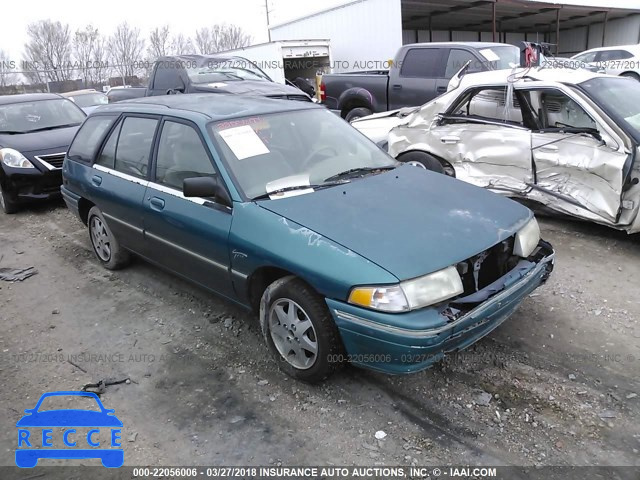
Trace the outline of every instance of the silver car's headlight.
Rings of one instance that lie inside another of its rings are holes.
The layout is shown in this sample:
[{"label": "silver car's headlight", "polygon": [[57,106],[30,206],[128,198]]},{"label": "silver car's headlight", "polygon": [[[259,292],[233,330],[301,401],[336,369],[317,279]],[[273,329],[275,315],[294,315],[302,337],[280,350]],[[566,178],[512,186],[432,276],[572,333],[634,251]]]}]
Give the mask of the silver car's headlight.
[{"label": "silver car's headlight", "polygon": [[404,312],[429,306],[460,294],[464,291],[461,279],[455,267],[451,266],[430,274],[393,285],[385,286],[366,286],[353,288],[348,299],[349,303],[365,307],[388,312]]},{"label": "silver car's headlight", "polygon": [[540,241],[540,229],[537,221],[534,217],[521,229],[516,234],[513,254],[525,258],[529,257]]},{"label": "silver car's headlight", "polygon": [[19,168],[35,168],[33,164],[17,150],[9,148],[0,148],[0,158],[4,164],[10,167]]}]

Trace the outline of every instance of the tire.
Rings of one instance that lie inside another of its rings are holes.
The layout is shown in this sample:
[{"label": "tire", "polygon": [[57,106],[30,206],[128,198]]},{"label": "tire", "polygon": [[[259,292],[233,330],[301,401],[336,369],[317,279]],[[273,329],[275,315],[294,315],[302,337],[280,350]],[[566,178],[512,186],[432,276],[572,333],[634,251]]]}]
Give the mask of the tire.
[{"label": "tire", "polygon": [[351,110],[346,114],[345,119],[346,121],[350,123],[355,120],[372,114],[372,112],[370,109],[363,107],[359,107]]},{"label": "tire", "polygon": [[430,154],[423,152],[414,151],[403,154],[396,159],[401,162],[406,163],[428,170],[443,174],[445,174],[445,170],[441,162]]},{"label": "tire", "polygon": [[327,378],[342,365],[344,348],[337,328],[322,297],[300,279],[291,276],[277,280],[266,289],[261,299],[260,312],[262,332],[268,347],[281,370],[288,375],[298,380],[310,383],[317,383]]},{"label": "tire", "polygon": [[635,79],[636,81],[640,81],[640,75],[634,72],[626,72],[619,75],[621,76]]},{"label": "tire", "polygon": [[129,252],[122,248],[108,226],[102,214],[98,208],[94,206],[89,211],[87,224],[89,229],[90,240],[96,257],[104,267],[110,270],[114,270],[121,269],[130,263],[130,256]]},{"label": "tire", "polygon": [[8,195],[2,189],[0,184],[0,206],[5,214],[13,214],[18,211],[18,207],[16,203],[10,199]]}]

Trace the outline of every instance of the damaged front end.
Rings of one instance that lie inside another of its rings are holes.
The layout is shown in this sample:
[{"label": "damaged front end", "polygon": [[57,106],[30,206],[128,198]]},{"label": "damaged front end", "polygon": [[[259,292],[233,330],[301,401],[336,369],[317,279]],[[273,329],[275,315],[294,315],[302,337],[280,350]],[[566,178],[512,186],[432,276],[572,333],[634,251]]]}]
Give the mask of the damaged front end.
[{"label": "damaged front end", "polygon": [[525,298],[547,280],[553,269],[555,254],[550,244],[541,239],[531,254],[526,258],[514,256],[514,238],[510,237],[487,250],[455,265],[463,280],[464,294],[439,305],[401,314],[375,312],[334,300],[327,299],[327,303],[339,329],[347,352],[352,362],[363,367],[394,374],[410,373],[426,369],[449,353],[463,350],[488,334],[510,317]]}]

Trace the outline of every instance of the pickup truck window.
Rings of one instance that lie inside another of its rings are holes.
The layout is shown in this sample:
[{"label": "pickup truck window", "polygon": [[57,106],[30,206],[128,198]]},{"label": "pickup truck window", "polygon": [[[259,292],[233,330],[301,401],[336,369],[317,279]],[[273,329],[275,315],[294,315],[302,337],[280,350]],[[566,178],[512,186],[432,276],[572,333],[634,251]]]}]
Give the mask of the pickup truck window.
[{"label": "pickup truck window", "polygon": [[179,79],[179,69],[174,65],[163,62],[159,62],[157,65],[153,78],[154,78],[152,88],[155,90],[167,90],[179,88],[181,87],[181,83]]},{"label": "pickup truck window", "polygon": [[181,123],[166,121],[163,125],[158,148],[156,164],[156,182],[182,191],[184,179],[188,178],[215,175],[215,170],[198,134],[192,127]]},{"label": "pickup truck window", "polygon": [[439,48],[413,48],[408,50],[403,60],[400,72],[400,76],[404,77],[431,78],[440,78],[442,71],[442,66],[439,62],[441,51]]},{"label": "pickup truck window", "polygon": [[456,73],[469,61],[471,61],[467,73],[479,72],[483,70],[483,64],[477,57],[467,50],[457,49],[455,48],[450,50],[445,71],[445,78],[450,79]]}]

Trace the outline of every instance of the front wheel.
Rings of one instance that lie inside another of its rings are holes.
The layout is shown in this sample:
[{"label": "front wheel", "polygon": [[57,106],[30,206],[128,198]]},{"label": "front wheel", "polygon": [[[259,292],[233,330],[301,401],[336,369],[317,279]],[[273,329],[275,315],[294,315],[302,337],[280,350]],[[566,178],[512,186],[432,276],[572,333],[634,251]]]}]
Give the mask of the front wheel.
[{"label": "front wheel", "polygon": [[111,270],[116,270],[122,268],[128,264],[130,260],[130,256],[129,252],[122,248],[108,226],[100,210],[95,206],[90,209],[88,216],[88,223],[90,238],[94,253],[104,267]]},{"label": "front wheel", "polygon": [[346,114],[345,119],[349,123],[360,118],[365,117],[372,114],[372,112],[370,109],[363,107],[359,107],[351,110]]},{"label": "front wheel", "polygon": [[431,155],[425,152],[413,151],[415,152],[410,152],[400,155],[397,159],[398,161],[422,168],[428,170],[443,174],[445,174],[445,170],[441,162]]},{"label": "front wheel", "polygon": [[0,184],[0,206],[5,214],[11,214],[16,213],[18,209],[17,204],[10,199],[8,194],[4,191]]},{"label": "front wheel", "polygon": [[311,383],[320,382],[329,376],[342,364],[343,352],[342,342],[337,328],[322,297],[301,280],[294,277],[288,277],[274,282],[265,290],[261,302],[261,317],[262,329],[267,345],[282,371],[296,379]]}]

